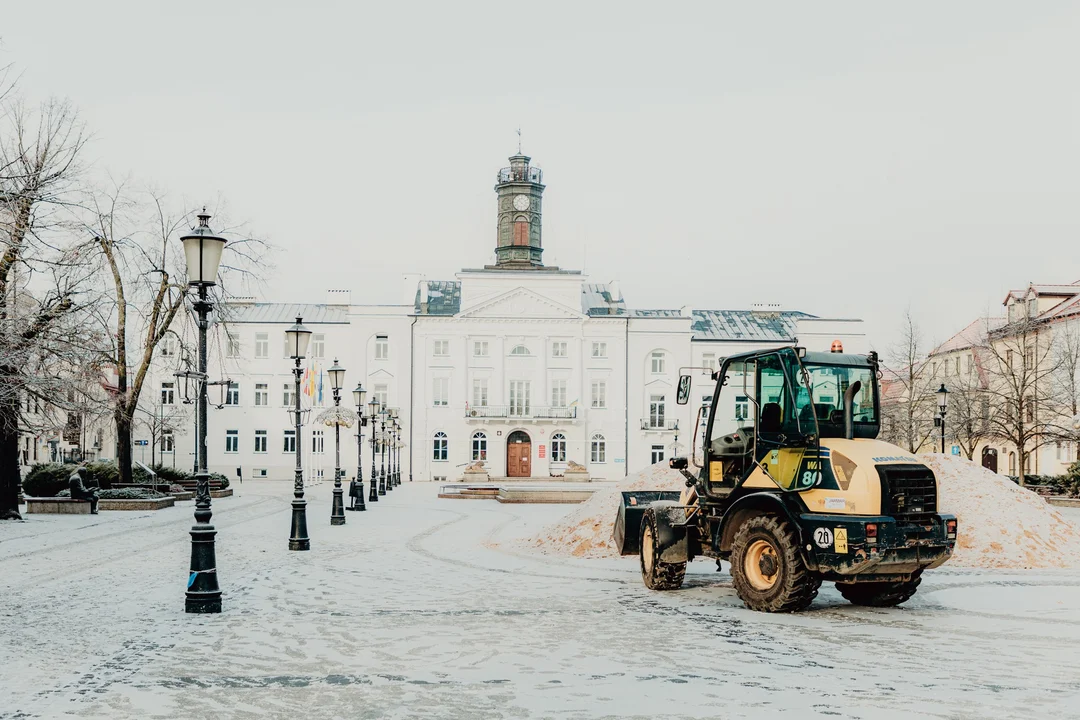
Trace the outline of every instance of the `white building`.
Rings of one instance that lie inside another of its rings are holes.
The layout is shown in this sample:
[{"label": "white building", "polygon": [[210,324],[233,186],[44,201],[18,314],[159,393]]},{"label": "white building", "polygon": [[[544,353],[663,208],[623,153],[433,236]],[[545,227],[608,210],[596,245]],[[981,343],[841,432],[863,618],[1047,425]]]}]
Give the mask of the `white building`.
[{"label": "white building", "polygon": [[[708,373],[726,354],[799,342],[811,349],[826,349],[840,339],[848,352],[867,352],[861,320],[826,320],[768,305],[742,310],[637,310],[628,308],[616,283],[595,284],[580,272],[544,266],[541,239],[542,174],[526,156],[516,154],[497,176],[497,263],[458,272],[454,280],[436,281],[406,275],[404,304],[377,306],[352,305],[347,292],[332,291],[325,305],[235,302],[223,307],[211,347],[210,373],[234,381],[222,407],[210,412],[208,446],[209,469],[233,476],[240,467],[245,477],[291,478],[294,466],[291,406],[293,377],[284,348],[284,330],[299,317],[314,334],[305,367],[323,382],[323,394],[303,397],[304,406],[332,403],[326,371],[336,358],[347,371],[343,404],[351,405],[351,390],[358,381],[383,401],[400,409],[404,430],[403,477],[419,480],[457,480],[468,463],[483,459],[491,476],[551,477],[561,475],[568,461],[580,462],[596,479],[614,479],[671,455],[676,438],[685,453],[702,403],[713,395]],[[308,472],[333,477],[333,430],[307,424],[302,439]],[[180,425],[191,422],[174,383],[175,359],[165,358],[154,381]],[[167,463],[192,464],[193,431],[160,440]],[[680,369],[695,368],[694,403],[678,407],[674,400]],[[343,434],[342,464],[352,476],[356,462],[355,434]],[[363,448],[365,479],[370,469],[370,445]]]}]

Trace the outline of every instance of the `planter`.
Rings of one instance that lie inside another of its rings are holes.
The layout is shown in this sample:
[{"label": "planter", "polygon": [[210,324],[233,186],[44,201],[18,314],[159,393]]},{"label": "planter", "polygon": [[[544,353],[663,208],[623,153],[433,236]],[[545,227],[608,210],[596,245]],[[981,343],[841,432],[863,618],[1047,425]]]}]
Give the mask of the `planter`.
[{"label": "planter", "polygon": [[193,499],[196,493],[188,491],[180,492],[167,493],[170,495],[177,501],[184,501]]},{"label": "planter", "polygon": [[1061,496],[1046,497],[1047,502],[1053,506],[1062,507],[1080,508],[1080,498],[1073,498]]},{"label": "planter", "polygon": [[219,498],[230,497],[233,495],[233,491],[230,487],[226,489],[211,490],[210,493],[211,498]]},{"label": "planter", "polygon": [[90,514],[91,506],[90,501],[56,497],[46,498],[40,498],[26,497],[27,514]]},{"label": "planter", "polygon": [[175,498],[170,496],[160,498],[144,499],[103,499],[99,500],[99,511],[105,510],[128,511],[151,510],[157,510],[173,506],[175,502]]}]

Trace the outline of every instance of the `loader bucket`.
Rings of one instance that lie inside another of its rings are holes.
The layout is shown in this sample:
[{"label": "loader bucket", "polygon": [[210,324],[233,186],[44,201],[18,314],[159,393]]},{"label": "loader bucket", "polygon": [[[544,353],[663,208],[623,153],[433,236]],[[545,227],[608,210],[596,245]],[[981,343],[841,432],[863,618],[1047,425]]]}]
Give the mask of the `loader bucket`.
[{"label": "loader bucket", "polygon": [[681,494],[677,491],[635,491],[621,493],[622,498],[614,525],[613,538],[620,555],[633,555],[639,552],[640,533],[641,521],[645,510],[652,502],[662,500],[678,502]]}]

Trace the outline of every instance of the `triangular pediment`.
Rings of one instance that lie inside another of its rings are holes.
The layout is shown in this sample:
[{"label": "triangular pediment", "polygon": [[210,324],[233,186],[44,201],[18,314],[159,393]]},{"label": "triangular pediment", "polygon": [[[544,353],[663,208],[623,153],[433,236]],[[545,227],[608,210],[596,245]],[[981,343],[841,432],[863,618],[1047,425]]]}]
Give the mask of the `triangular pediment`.
[{"label": "triangular pediment", "polygon": [[529,319],[581,319],[585,317],[582,313],[524,287],[519,287],[492,298],[487,299],[461,311],[457,317],[470,318]]}]

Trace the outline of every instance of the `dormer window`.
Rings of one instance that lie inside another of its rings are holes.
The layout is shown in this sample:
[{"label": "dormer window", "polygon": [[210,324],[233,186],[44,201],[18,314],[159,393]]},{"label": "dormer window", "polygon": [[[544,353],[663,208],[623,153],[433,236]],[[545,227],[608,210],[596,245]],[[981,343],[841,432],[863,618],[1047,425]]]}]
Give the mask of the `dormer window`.
[{"label": "dormer window", "polygon": [[510,353],[511,356],[530,356],[531,354],[526,346],[522,345],[518,345],[513,348]]}]

